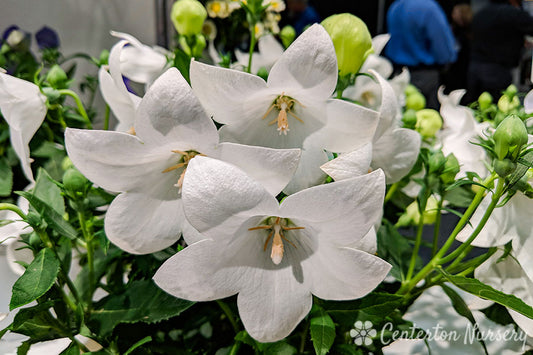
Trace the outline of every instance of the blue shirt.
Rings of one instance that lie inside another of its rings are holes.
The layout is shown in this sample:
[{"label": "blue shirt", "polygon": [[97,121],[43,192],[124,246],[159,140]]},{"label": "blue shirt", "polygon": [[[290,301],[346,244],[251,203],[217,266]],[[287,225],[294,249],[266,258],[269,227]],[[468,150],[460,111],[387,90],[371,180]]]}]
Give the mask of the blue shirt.
[{"label": "blue shirt", "polygon": [[397,0],[390,7],[387,14],[387,20],[388,30],[391,36],[385,50],[385,55],[397,64],[410,66],[427,65],[440,65],[455,62],[457,55],[453,34],[442,8],[433,0]]}]

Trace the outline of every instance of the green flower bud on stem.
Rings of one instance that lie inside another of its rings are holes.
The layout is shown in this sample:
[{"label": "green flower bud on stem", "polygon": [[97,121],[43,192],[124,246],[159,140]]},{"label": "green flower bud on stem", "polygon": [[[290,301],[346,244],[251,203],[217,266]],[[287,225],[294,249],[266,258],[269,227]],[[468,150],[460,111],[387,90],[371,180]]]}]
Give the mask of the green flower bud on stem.
[{"label": "green flower bud on stem", "polygon": [[296,33],[295,29],[291,26],[289,25],[285,25],[287,26],[283,27],[279,34],[280,37],[285,48],[288,48],[292,42],[293,42],[296,37]]},{"label": "green flower bud on stem", "polygon": [[402,117],[403,127],[411,129],[415,129],[417,120],[416,111],[412,109],[407,109],[404,113]]},{"label": "green flower bud on stem", "polygon": [[110,53],[107,49],[104,49],[100,54],[99,59],[99,63],[100,65],[104,65],[108,64],[109,57]]},{"label": "green flower bud on stem", "polygon": [[424,109],[426,105],[426,100],[423,94],[418,91],[416,91],[406,96],[406,108],[408,109],[412,109],[416,111],[418,111]]},{"label": "green flower bud on stem", "polygon": [[494,170],[500,177],[505,177],[509,175],[515,171],[517,166],[514,162],[508,159],[499,160],[495,159],[494,160],[493,162]]},{"label": "green flower bud on stem", "polygon": [[82,173],[75,168],[71,168],[65,172],[63,176],[63,182],[65,189],[71,192],[75,193],[80,192],[84,193],[85,191],[86,185],[88,181]]},{"label": "green flower bud on stem", "polygon": [[446,159],[443,153],[440,150],[436,152],[432,154],[431,154],[428,160],[429,169],[429,173],[440,173],[444,168],[446,161]]},{"label": "green flower bud on stem", "polygon": [[442,120],[439,113],[435,110],[431,109],[423,109],[416,112],[417,121],[415,129],[421,134],[423,138],[432,138],[439,131],[442,126]]},{"label": "green flower bud on stem", "polygon": [[206,41],[204,36],[200,34],[192,36],[180,36],[179,41],[180,46],[181,46],[185,53],[191,57],[197,58],[202,56],[202,53],[206,45]]},{"label": "green flower bud on stem", "polygon": [[495,144],[494,149],[497,156],[498,160],[502,160],[509,157],[514,162],[518,156],[523,145],[527,144],[528,140],[528,135],[527,130],[522,120],[518,116],[513,114],[506,117],[498,126],[493,136]]},{"label": "green flower bud on stem", "polygon": [[446,162],[444,166],[444,170],[442,174],[440,175],[441,179],[441,181],[445,184],[450,184],[454,182],[457,174],[460,170],[460,166],[458,161],[454,154],[452,153],[453,154],[449,154],[446,158]]},{"label": "green flower bud on stem", "polygon": [[372,38],[366,25],[360,18],[348,13],[343,13],[330,16],[323,21],[322,25],[329,34],[332,39],[337,57],[338,63],[339,75],[342,76],[359,73],[358,72],[366,59],[373,52],[372,43]]},{"label": "green flower bud on stem", "polygon": [[500,98],[497,105],[499,110],[505,113],[508,113],[516,109],[520,106],[520,101],[518,97],[519,96],[512,96],[504,95],[500,97]]},{"label": "green flower bud on stem", "polygon": [[493,101],[493,99],[489,92],[483,92],[479,97],[478,99],[479,107],[481,110],[485,110],[489,108]]},{"label": "green flower bud on stem", "polygon": [[52,66],[48,72],[46,77],[46,81],[54,88],[58,89],[62,89],[68,87],[67,85],[68,77],[64,70],[58,65],[57,64]]},{"label": "green flower bud on stem", "polygon": [[[400,227],[419,224],[420,219],[421,215],[418,206],[418,202],[414,201],[407,207],[405,213],[401,216],[396,224],[396,227]],[[438,204],[438,201],[431,195],[427,201],[425,211],[423,212],[424,218],[424,224],[434,224],[436,220]]]},{"label": "green flower bud on stem", "polygon": [[188,36],[200,34],[202,30],[203,23],[207,16],[207,12],[203,5],[198,0],[178,0],[173,4],[170,16],[173,23],[178,33],[182,35]]}]

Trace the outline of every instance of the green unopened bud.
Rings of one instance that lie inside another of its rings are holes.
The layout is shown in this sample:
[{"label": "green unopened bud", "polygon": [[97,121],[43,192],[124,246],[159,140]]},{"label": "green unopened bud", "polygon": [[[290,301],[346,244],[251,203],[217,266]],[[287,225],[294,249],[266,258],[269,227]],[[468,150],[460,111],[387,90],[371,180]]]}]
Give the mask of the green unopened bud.
[{"label": "green unopened bud", "polygon": [[515,171],[517,166],[514,162],[508,159],[499,160],[495,158],[493,162],[494,170],[500,177],[505,177],[509,175]]},{"label": "green unopened bud", "polygon": [[438,173],[440,176],[440,172],[444,170],[444,166],[446,162],[446,159],[443,153],[439,150],[430,155],[428,160],[429,170],[430,173]]},{"label": "green unopened bud", "polygon": [[406,96],[408,96],[412,94],[420,93],[419,89],[415,86],[411,84],[408,84],[404,92]]},{"label": "green unopened bud", "polygon": [[177,0],[172,7],[170,16],[175,28],[179,34],[187,36],[199,34],[202,30],[203,23],[207,16],[207,12],[203,5],[198,0]]},{"label": "green unopened bud", "polygon": [[367,57],[373,52],[372,43],[372,38],[366,25],[360,18],[348,13],[343,13],[330,16],[323,21],[322,25],[329,34],[332,39],[337,57],[338,63],[339,75],[344,76],[350,74],[357,74]]},{"label": "green unopened bud", "polygon": [[520,101],[518,97],[519,96],[512,96],[512,100],[509,95],[504,95],[500,97],[500,98],[497,105],[499,110],[505,113],[508,113],[516,109],[520,106]]},{"label": "green unopened bud", "polygon": [[416,111],[424,109],[426,105],[426,100],[423,94],[418,91],[416,91],[406,96],[406,108],[408,109],[412,109]]},{"label": "green unopened bud", "polygon": [[[35,248],[37,248],[41,246],[41,240],[39,236],[35,232],[31,234],[28,241],[31,246]],[[40,222],[40,218],[38,216],[39,220]]]},{"label": "green unopened bud", "polygon": [[75,168],[71,168],[65,172],[63,176],[63,183],[66,190],[73,192],[84,192],[86,185],[88,181],[82,173]]},{"label": "green unopened bud", "polygon": [[505,158],[510,158],[514,161],[518,156],[523,145],[527,144],[528,138],[527,130],[522,120],[518,116],[513,114],[506,117],[498,126],[493,136],[495,144],[494,149],[499,161]]},{"label": "green unopened bud", "polygon": [[41,225],[42,221],[41,217],[38,213],[31,211],[27,214],[27,218],[28,224],[29,224],[34,227],[39,226]]},{"label": "green unopened bud", "polygon": [[416,126],[416,130],[420,133],[423,138],[432,138],[439,131],[442,126],[442,120],[439,113],[435,110],[431,109],[423,109],[416,112],[417,121]]},{"label": "green unopened bud", "polygon": [[61,167],[63,171],[65,171],[69,170],[69,169],[74,167],[73,163],[72,162],[68,156],[67,156],[62,160]]},{"label": "green unopened bud", "polygon": [[479,97],[478,99],[479,107],[481,110],[485,110],[489,108],[493,101],[493,99],[491,94],[487,92],[483,92]]},{"label": "green unopened bud", "polygon": [[[405,213],[400,217],[396,225],[398,227],[413,225],[417,225],[420,221],[421,216],[419,210],[417,202],[415,201],[409,205],[406,209]],[[426,208],[423,214],[424,216],[424,224],[434,224],[436,220],[438,204],[437,200],[431,195],[427,201]]]},{"label": "green unopened bud", "polygon": [[510,84],[503,93],[505,95],[509,96],[513,96],[517,94],[518,92],[518,91],[517,87],[513,84]]},{"label": "green unopened bud", "polygon": [[287,26],[283,27],[279,34],[280,37],[285,48],[289,47],[296,37],[296,33],[295,29],[291,26],[289,25],[285,25]]},{"label": "green unopened bud", "polygon": [[454,182],[457,174],[460,170],[460,166],[458,161],[454,154],[452,153],[453,154],[449,154],[446,158],[446,162],[444,166],[444,170],[440,177],[441,177],[442,182],[445,184],[450,184]]},{"label": "green unopened bud", "polygon": [[108,64],[109,57],[110,53],[109,50],[105,49],[100,53],[99,59],[99,63],[100,65],[104,65]]},{"label": "green unopened bud", "polygon": [[[180,36],[179,43],[182,48],[186,54],[192,57],[201,57],[203,50],[206,45],[206,41],[204,36],[200,34],[193,36]],[[191,42],[192,39],[192,43]],[[192,44],[192,48],[191,47]]]},{"label": "green unopened bud", "polygon": [[417,121],[416,112],[416,111],[412,109],[409,109],[404,112],[402,119],[403,127],[411,129],[415,129]]},{"label": "green unopened bud", "polygon": [[57,89],[62,89],[67,87],[68,76],[65,72],[58,64],[52,66],[48,72],[46,77],[46,81],[53,87]]},{"label": "green unopened bud", "polygon": [[265,67],[260,67],[257,73],[257,77],[258,76],[267,81],[268,77],[268,73],[269,74],[266,68]]}]

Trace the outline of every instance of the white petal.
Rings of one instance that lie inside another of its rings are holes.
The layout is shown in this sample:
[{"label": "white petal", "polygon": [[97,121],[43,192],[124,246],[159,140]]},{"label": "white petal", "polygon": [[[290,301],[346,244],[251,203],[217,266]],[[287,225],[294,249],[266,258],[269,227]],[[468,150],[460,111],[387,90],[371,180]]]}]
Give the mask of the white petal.
[{"label": "white petal", "polygon": [[122,193],[115,198],[108,209],[105,220],[105,232],[111,242],[127,252],[135,254],[146,254],[161,250],[175,243],[180,237],[182,224],[184,219],[181,202],[178,195],[178,189],[171,185],[164,198],[149,195],[142,193]]},{"label": "white petal", "polygon": [[324,149],[333,152],[340,153],[352,151],[372,141],[379,119],[379,115],[376,111],[345,101],[332,99],[327,102],[327,125],[308,139],[315,139],[317,145],[321,144]]},{"label": "white petal", "polygon": [[372,160],[372,144],[368,143],[351,152],[343,154],[321,166],[321,169],[334,179],[336,181],[342,180],[357,176],[363,175],[368,173],[370,168],[370,164]]},{"label": "white petal", "polygon": [[[104,99],[121,125],[121,127],[125,127],[125,129],[121,131],[127,131],[133,126],[135,115],[136,107],[129,94],[127,91],[123,92],[115,84],[112,77],[104,68],[100,68],[99,73],[99,84],[100,90]],[[140,101],[140,97],[137,103],[137,105]]]},{"label": "white petal", "polygon": [[[258,52],[254,53],[252,60],[252,66],[251,73],[257,73],[259,69],[264,68],[269,71],[277,60],[280,58],[284,51],[283,46],[277,41],[273,35],[268,34],[261,37],[258,41]],[[236,49],[235,54],[238,61],[242,66],[247,67],[249,59],[249,54]]]},{"label": "white petal", "polygon": [[303,33],[291,44],[272,68],[269,74],[268,83],[269,87],[280,87],[292,92],[305,91],[306,95],[314,97],[315,100],[325,100],[334,92],[337,81],[338,72],[336,55],[331,38],[322,26],[317,24],[313,25]]},{"label": "white petal", "polygon": [[68,154],[75,166],[90,180],[106,189],[113,191],[127,191],[136,190],[140,191],[152,186],[168,176],[161,172],[176,163],[172,161],[173,156],[170,148],[166,149],[147,145],[140,141],[138,137],[121,132],[69,129],[65,133],[65,142]]},{"label": "white petal", "polygon": [[283,190],[286,194],[292,194],[309,187],[318,185],[323,183],[327,177],[319,167],[328,161],[328,156],[324,150],[324,149],[314,146],[311,142],[306,141],[302,150],[300,161],[295,173],[290,182]]},{"label": "white petal", "polygon": [[377,257],[362,251],[350,248],[339,248],[328,244],[327,242],[323,243],[319,240],[319,247],[316,253],[312,254],[309,259],[305,260],[303,263],[304,272],[312,279],[312,285],[311,292],[316,296],[323,299],[332,300],[347,300],[361,298],[377,287],[387,275],[392,265]]},{"label": "white petal", "polygon": [[253,180],[241,170],[231,164],[201,156],[197,156],[190,162],[185,175],[182,192],[183,204],[186,216],[193,227],[203,234],[210,238],[216,239],[221,230],[229,230],[240,227],[244,220],[257,215],[265,216],[270,215],[275,215],[279,208],[278,203],[274,196],[270,195],[263,186]]},{"label": "white petal", "polygon": [[[191,84],[195,93],[207,112],[215,121],[226,124],[231,124],[248,120],[251,118],[261,119],[275,97],[261,97],[260,93],[267,88],[265,81],[257,76],[235,70],[212,66],[192,61],[190,71]],[[259,102],[253,100],[257,97],[259,98]]]},{"label": "white petal", "polygon": [[379,35],[378,35],[372,38],[372,44],[374,52],[374,54],[379,55],[390,39],[391,35],[387,33]]},{"label": "white petal", "polygon": [[40,355],[44,354],[51,355],[59,355],[70,345],[71,341],[69,338],[61,338],[57,339],[40,342],[33,344],[27,353],[27,355]]},{"label": "white petal", "polygon": [[242,145],[231,143],[223,143],[219,145],[217,158],[221,160],[235,165],[241,169],[251,177],[261,183],[271,195],[276,196],[288,183],[292,178],[298,166],[300,158],[300,149],[284,150]]},{"label": "white petal", "polygon": [[[360,72],[365,73],[372,69],[373,70],[378,73],[384,78],[388,78],[393,74],[394,70],[392,63],[387,59],[383,57],[374,54],[370,54],[365,61],[361,67]],[[356,83],[361,79],[366,77],[357,77]],[[367,78],[371,81],[373,79]]]},{"label": "white petal", "polygon": [[289,196],[283,201],[280,207],[284,217],[298,219],[320,227],[319,234],[339,246],[347,246],[357,242],[367,234],[370,229],[381,216],[381,212],[385,189],[384,173],[379,170],[363,176],[310,188]]},{"label": "white petal", "polygon": [[533,247],[533,231],[529,222],[531,217],[533,214],[533,200],[527,197],[520,192],[517,192],[507,204],[509,208],[513,209],[509,213],[508,218],[511,218],[508,222],[509,229],[506,233],[507,235],[514,236],[512,245],[514,254],[525,272],[532,281],[533,279],[533,261],[529,252]]},{"label": "white petal", "polygon": [[400,109],[394,90],[390,84],[378,73],[370,69],[370,72],[378,81],[381,87],[381,97],[380,116],[378,125],[375,136],[377,140],[386,132],[399,127],[398,124],[397,119],[399,115]]},{"label": "white petal", "polygon": [[528,113],[528,114],[533,112],[533,90],[530,90],[524,99],[524,108],[526,113]]},{"label": "white petal", "polygon": [[381,168],[385,173],[387,180],[387,184],[393,183],[398,181],[409,173],[416,161],[420,150],[421,140],[420,135],[415,131],[403,128],[398,128],[380,137],[373,145],[372,166],[373,169]]},{"label": "white petal", "polygon": [[186,142],[196,150],[200,151],[206,147],[210,147],[218,143],[218,135],[214,124],[205,113],[200,103],[185,80],[176,68],[171,68],[158,78],[150,88],[139,105],[135,125],[136,134],[143,142],[148,143],[160,144],[166,142],[172,142],[176,144]]}]

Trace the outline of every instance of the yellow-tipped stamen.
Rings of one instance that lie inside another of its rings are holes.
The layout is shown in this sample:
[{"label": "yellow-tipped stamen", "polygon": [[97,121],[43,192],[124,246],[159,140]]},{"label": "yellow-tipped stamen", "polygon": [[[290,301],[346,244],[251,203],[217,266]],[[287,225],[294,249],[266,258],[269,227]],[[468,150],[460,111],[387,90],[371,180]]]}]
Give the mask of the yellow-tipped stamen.
[{"label": "yellow-tipped stamen", "polygon": [[178,187],[180,194],[183,183],[184,177],[187,167],[190,162],[194,157],[199,155],[204,156],[206,155],[199,153],[195,151],[191,151],[171,150],[172,153],[181,154],[180,162],[163,170],[162,173],[166,173],[182,168],[184,168],[179,177],[177,182],[174,186]]},{"label": "yellow-tipped stamen", "polygon": [[272,125],[277,122],[277,129],[280,135],[282,134],[286,135],[289,130],[288,114],[289,114],[300,122],[304,124],[304,121],[292,112],[295,103],[297,103],[301,106],[304,107],[300,102],[294,99],[284,95],[284,93],[277,97],[269,108],[263,116],[262,119],[265,119],[271,112],[275,108],[279,110],[278,116],[267,124]]}]

